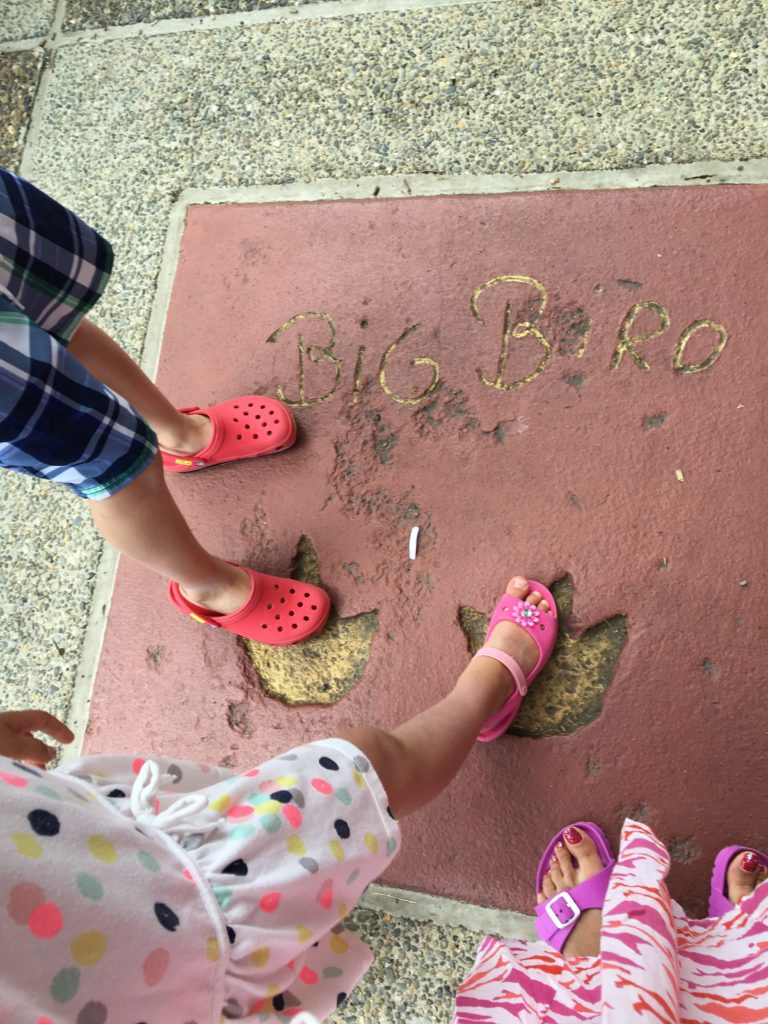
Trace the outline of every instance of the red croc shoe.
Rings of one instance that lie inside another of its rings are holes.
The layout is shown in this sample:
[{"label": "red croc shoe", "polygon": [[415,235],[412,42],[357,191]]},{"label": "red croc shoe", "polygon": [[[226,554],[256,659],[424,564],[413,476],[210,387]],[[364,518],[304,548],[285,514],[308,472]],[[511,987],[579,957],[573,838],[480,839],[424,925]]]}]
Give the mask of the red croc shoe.
[{"label": "red croc shoe", "polygon": [[197,453],[183,454],[161,451],[164,471],[174,473],[191,472],[222,463],[274,453],[289,448],[296,440],[296,425],[290,409],[278,400],[266,396],[248,395],[206,407],[192,407],[180,409],[181,413],[206,415],[213,425],[213,436],[208,446]]},{"label": "red croc shoe", "polygon": [[331,603],[328,594],[317,586],[300,581],[271,576],[239,565],[251,576],[251,595],[240,609],[227,615],[219,615],[193,603],[182,595],[178,583],[172,581],[169,586],[169,596],[174,605],[195,621],[272,646],[286,646],[306,640],[318,633],[324,626],[330,611]]}]

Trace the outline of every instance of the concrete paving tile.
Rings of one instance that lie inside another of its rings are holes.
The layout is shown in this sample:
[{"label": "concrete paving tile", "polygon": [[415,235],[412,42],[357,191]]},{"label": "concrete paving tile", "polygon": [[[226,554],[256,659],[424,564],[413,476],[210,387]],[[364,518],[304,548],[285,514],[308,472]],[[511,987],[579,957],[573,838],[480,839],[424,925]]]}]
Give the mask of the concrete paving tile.
[{"label": "concrete paving tile", "polygon": [[56,0],[0,0],[0,42],[6,42],[43,37],[47,34],[55,12]]},{"label": "concrete paving tile", "polygon": [[[760,412],[767,368],[761,347],[768,319],[753,307],[763,281],[768,185],[724,186],[238,205],[198,205],[188,209],[159,362],[157,382],[176,405],[215,401],[244,391],[280,395],[295,406],[300,438],[294,448],[257,466],[250,461],[171,481],[171,489],[214,551],[281,576],[299,551],[294,577],[328,586],[336,607],[328,628],[307,643],[268,651],[232,639],[180,617],[144,571],[125,560],[119,568],[91,710],[87,752],[164,748],[199,761],[213,750],[244,771],[254,750],[275,752],[342,730],[351,721],[396,725],[439,701],[467,662],[467,632],[480,647],[500,588],[518,566],[555,589],[560,618],[558,650],[524,702],[513,731],[524,739],[477,750],[449,791],[415,817],[396,862],[382,876],[387,884],[525,912],[540,851],[555,825],[574,816],[573,791],[560,786],[563,758],[578,774],[579,805],[614,838],[627,809],[644,805],[654,826],[680,849],[670,877],[677,899],[700,900],[722,839],[752,817],[752,793],[734,782],[741,765],[754,763],[765,746],[765,724],[742,710],[758,701],[761,615],[750,594],[762,586],[762,527],[730,511],[764,505],[752,467],[765,448]],[[725,650],[739,687],[726,707],[701,713],[703,692]],[[255,400],[234,412],[241,435],[263,436],[277,427]],[[526,780],[494,808],[494,828],[478,828],[475,794],[504,793],[506,779]],[[694,580],[714,579],[727,563],[733,566],[721,595],[733,618]],[[643,736],[644,771],[627,755],[627,735]],[[688,775],[685,786],[669,787],[670,750]],[[405,542],[414,523],[421,527],[418,558],[408,561]],[[659,602],[676,610],[674,631],[659,622]],[[291,615],[276,602],[274,625],[290,633]],[[516,563],[499,568],[501,538],[507,539]],[[509,878],[505,835],[514,836],[515,873]],[[766,846],[768,831],[754,823],[751,842]],[[714,755],[723,767],[715,780],[706,774]],[[131,667],[129,692],[114,666]]]},{"label": "concrete paving tile", "polygon": [[158,20],[208,16],[229,13],[245,12],[287,6],[294,6],[308,2],[321,2],[321,0],[137,0],[104,0],[68,0],[63,26],[65,32],[142,23],[151,23]]},{"label": "concrete paving tile", "polygon": [[16,170],[21,157],[22,143],[31,111],[41,66],[42,55],[40,51],[4,54],[0,62],[0,164],[11,170]]},{"label": "concrete paving tile", "polygon": [[2,653],[1,706],[10,709],[38,707],[64,718],[70,706],[73,682],[80,655],[100,546],[84,503],[64,489],[14,473],[2,471],[2,563],[0,567],[0,586],[5,597],[0,614],[0,649]]},{"label": "concrete paving tile", "polygon": [[374,950],[376,958],[371,968],[340,1009],[330,1017],[329,1024],[392,1024],[396,1021],[406,1024],[449,1024],[452,1017],[453,999],[457,987],[473,964],[476,950],[483,936],[462,928],[440,926],[392,916],[357,907],[344,923],[358,934]]},{"label": "concrete paving tile", "polygon": [[[764,150],[757,56],[751,41],[760,30],[760,4],[720,5],[710,12],[694,46],[687,25],[701,5],[687,1],[659,3],[657,20],[639,12],[618,17],[614,3],[602,2],[584,10],[579,34],[572,31],[577,15],[512,3],[380,14],[131,40],[61,52],[45,119],[54,131],[61,106],[94,127],[94,159],[104,170],[129,147],[135,172],[145,175],[154,162],[158,179],[215,184],[394,172],[485,173],[619,167],[754,155]],[[161,159],[189,151],[182,175],[179,161]]]}]

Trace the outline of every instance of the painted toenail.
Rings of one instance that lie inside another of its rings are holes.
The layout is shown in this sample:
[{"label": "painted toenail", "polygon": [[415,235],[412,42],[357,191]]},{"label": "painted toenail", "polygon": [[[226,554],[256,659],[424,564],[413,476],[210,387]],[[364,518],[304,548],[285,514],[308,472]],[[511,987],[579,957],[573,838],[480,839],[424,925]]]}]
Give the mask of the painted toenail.
[{"label": "painted toenail", "polygon": [[756,853],[749,851],[742,858],[741,865],[743,870],[752,873],[757,871],[760,866],[760,859]]},{"label": "painted toenail", "polygon": [[569,827],[564,831],[563,835],[567,843],[572,846],[577,845],[582,841],[582,836],[575,828]]},{"label": "painted toenail", "polygon": [[564,847],[564,845],[562,841],[558,841],[556,844],[556,848],[559,849],[563,849]]}]

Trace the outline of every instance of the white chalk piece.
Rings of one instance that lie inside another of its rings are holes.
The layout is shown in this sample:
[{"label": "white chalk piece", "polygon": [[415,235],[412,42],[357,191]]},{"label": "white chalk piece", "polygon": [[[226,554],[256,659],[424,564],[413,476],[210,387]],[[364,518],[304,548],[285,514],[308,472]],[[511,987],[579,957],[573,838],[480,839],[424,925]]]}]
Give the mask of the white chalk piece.
[{"label": "white chalk piece", "polygon": [[417,546],[419,530],[419,527],[413,527],[410,533],[409,542],[409,556],[410,560],[415,560],[417,551]]}]

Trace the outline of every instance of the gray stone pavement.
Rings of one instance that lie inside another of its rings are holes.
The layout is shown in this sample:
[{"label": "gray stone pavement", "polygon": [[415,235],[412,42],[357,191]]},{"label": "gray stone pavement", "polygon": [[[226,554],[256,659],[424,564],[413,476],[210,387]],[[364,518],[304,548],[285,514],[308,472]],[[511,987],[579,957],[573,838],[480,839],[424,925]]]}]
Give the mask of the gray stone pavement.
[{"label": "gray stone pavement", "polygon": [[[699,161],[729,161],[720,174],[712,164],[699,171],[710,180],[765,180],[766,12],[760,0],[650,0],[643,4],[546,0],[484,0],[457,3],[414,0],[330,0],[302,4],[240,0],[106,0],[0,0],[0,158],[74,209],[112,240],[117,254],[114,278],[95,318],[137,358],[142,355],[171,208],[184,188],[299,186],[322,179],[386,178],[401,185],[410,176],[460,176],[469,190],[476,175],[516,175],[514,187],[590,187],[607,171],[626,172],[626,183],[696,180]],[[42,706],[66,718],[77,686],[88,688],[81,661],[88,622],[103,616],[93,597],[102,551],[82,504],[63,491],[5,473],[0,494],[0,643],[3,651],[2,702],[5,707]],[[378,949],[377,964],[335,1020],[339,1022],[449,1021],[452,991],[471,960],[477,937],[473,930],[399,916],[405,905],[393,899],[398,915],[371,908],[357,911],[352,922]],[[97,590],[98,605],[108,600],[108,579]]]}]

